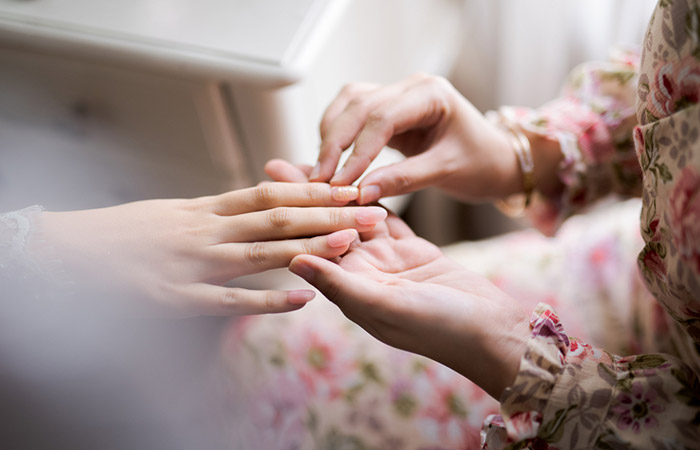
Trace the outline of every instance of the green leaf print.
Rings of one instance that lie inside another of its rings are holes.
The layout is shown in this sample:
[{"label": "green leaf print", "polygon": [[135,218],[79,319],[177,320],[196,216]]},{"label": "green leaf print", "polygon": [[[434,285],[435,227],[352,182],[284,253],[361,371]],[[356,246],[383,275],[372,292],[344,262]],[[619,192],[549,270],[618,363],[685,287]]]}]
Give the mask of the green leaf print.
[{"label": "green leaf print", "polygon": [[569,408],[558,410],[555,414],[554,418],[543,425],[538,433],[541,438],[548,442],[558,442],[562,437],[564,430],[562,426],[565,421],[567,416],[571,410],[578,407],[578,405],[570,405]]}]

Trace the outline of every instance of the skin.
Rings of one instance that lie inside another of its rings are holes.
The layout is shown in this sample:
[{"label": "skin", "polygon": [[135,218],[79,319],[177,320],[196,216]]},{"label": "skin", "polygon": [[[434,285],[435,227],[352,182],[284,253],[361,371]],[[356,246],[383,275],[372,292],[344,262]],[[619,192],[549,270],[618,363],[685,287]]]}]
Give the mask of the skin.
[{"label": "skin", "polygon": [[345,207],[352,198],[345,189],[341,200],[334,199],[334,190],[326,183],[301,184],[269,183],[255,187],[202,198],[141,201],[102,209],[66,212],[46,212],[37,217],[37,231],[29,245],[39,262],[60,259],[69,279],[74,280],[83,298],[102,300],[105,308],[127,307],[139,314],[174,316],[252,314],[292,311],[300,308],[315,296],[311,290],[283,291],[269,290],[259,291],[223,286],[229,281],[238,277],[287,266],[295,256],[304,253],[326,258],[334,258],[346,252],[359,233],[368,231],[386,218],[386,211],[377,207]]},{"label": "skin", "polygon": [[[360,240],[353,242],[348,251],[332,262],[310,255],[299,255],[292,260],[289,269],[314,286],[339,307],[346,316],[378,339],[392,346],[426,356],[452,368],[477,384],[498,400],[504,389],[513,383],[529,336],[528,315],[517,302],[480,275],[470,272],[443,255],[438,247],[416,236],[404,222],[393,214],[379,224],[371,231],[360,233]],[[266,165],[267,174],[277,180],[302,180],[312,169],[306,166],[297,167],[280,160],[273,160]]]},{"label": "skin", "polygon": [[[356,83],[347,85],[326,109],[320,127],[322,141],[318,161],[308,178],[312,181],[329,182],[333,185],[350,185],[360,177],[385,146],[397,149],[407,157],[404,161],[370,171],[359,183],[360,193],[359,204],[368,204],[383,198],[419,190],[430,186],[439,188],[462,201],[492,201],[523,191],[523,178],[508,133],[490,122],[444,78],[419,74],[400,82],[386,86]],[[556,175],[556,169],[562,159],[558,143],[547,140],[525,131],[532,144],[536,189],[544,195],[555,195],[563,188]],[[341,169],[336,172],[341,153],[354,145],[354,149]]]}]

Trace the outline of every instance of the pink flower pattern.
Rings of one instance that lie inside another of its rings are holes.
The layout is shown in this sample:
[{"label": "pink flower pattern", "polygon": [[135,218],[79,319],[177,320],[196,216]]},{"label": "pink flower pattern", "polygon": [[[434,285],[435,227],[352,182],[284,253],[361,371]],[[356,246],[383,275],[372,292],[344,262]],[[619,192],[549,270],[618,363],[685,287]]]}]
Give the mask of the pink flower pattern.
[{"label": "pink flower pattern", "polygon": [[[262,432],[269,427],[287,430],[288,441],[299,448],[475,449],[480,438],[482,448],[694,448],[700,440],[700,431],[691,419],[700,413],[699,359],[695,345],[700,343],[700,141],[699,73],[700,7],[694,0],[660,1],[646,37],[642,59],[630,52],[620,52],[609,62],[582,65],[574,71],[560,97],[539,109],[504,108],[502,113],[529,130],[559,143],[565,156],[559,175],[564,187],[560,195],[536,200],[530,211],[534,225],[552,239],[528,230],[483,243],[467,243],[444,249],[449,255],[492,279],[499,287],[534,311],[531,320],[532,335],[516,379],[497,404],[472,384],[438,364],[379,344],[323,302],[312,302],[287,323],[285,316],[251,318],[228,348],[232,371],[252,370],[236,378],[256,378],[261,384],[251,395],[261,408],[254,414]],[[641,197],[641,202],[625,202],[576,216],[610,193]],[[247,352],[257,364],[242,366],[236,362]],[[283,440],[270,440],[269,449],[285,448]]]},{"label": "pink flower pattern", "polygon": [[660,426],[656,415],[663,412],[666,408],[658,401],[658,397],[652,387],[645,388],[641,383],[634,383],[630,392],[621,392],[616,399],[616,404],[611,410],[618,416],[617,425],[622,430],[630,428],[633,432],[638,434],[643,430]]}]

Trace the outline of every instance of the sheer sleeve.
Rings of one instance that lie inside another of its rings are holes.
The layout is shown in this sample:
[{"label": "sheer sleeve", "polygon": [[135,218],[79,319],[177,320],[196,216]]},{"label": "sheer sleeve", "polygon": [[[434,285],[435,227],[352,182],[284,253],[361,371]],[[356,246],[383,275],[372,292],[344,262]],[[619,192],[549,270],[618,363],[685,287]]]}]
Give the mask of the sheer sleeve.
[{"label": "sheer sleeve", "polygon": [[680,359],[664,354],[649,354],[623,357],[611,354],[568,337],[553,309],[541,303],[532,315],[531,322],[532,334],[517,377],[513,385],[505,391],[501,399],[501,415],[488,417],[482,432],[482,448],[561,448],[578,449],[601,448],[609,449],[626,448],[694,448],[700,439],[700,384],[696,373]]},{"label": "sheer sleeve", "polygon": [[590,205],[602,197],[614,192],[626,196],[638,196],[641,191],[642,175],[634,150],[633,129],[637,123],[635,106],[639,59],[637,54],[631,51],[615,50],[609,61],[586,63],[573,70],[566,82],[560,97],[536,109],[516,107],[502,107],[499,112],[511,122],[546,139],[558,141],[564,157],[558,174],[564,188],[560,194],[546,198],[539,195],[529,210],[529,215],[535,225],[546,234],[552,234],[566,218]]},{"label": "sheer sleeve", "polygon": [[[0,213],[0,284],[3,288],[4,293],[12,292],[14,296],[37,299],[42,298],[54,298],[58,295],[68,295],[72,290],[72,284],[68,282],[59,259],[48,256],[52,254],[50,243],[43,242],[40,231],[37,230],[36,217],[44,211],[43,207],[35,205],[21,210],[4,213]],[[31,251],[30,247],[36,248],[41,247],[47,250],[41,253],[47,255],[47,260],[38,261]],[[12,301],[8,297],[4,296],[4,300]]]}]

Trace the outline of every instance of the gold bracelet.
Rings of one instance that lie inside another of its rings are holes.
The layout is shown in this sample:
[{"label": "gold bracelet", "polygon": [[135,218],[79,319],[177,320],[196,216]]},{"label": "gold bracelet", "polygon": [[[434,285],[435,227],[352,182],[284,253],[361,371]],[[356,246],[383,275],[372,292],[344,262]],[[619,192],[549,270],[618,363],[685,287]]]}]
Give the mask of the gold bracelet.
[{"label": "gold bracelet", "polygon": [[534,164],[530,142],[526,135],[521,131],[514,127],[511,123],[503,121],[502,124],[509,134],[511,143],[518,160],[521,171],[523,175],[523,192],[508,197],[507,199],[498,201],[495,205],[505,214],[512,217],[521,217],[531,202],[535,186],[534,177]]}]

